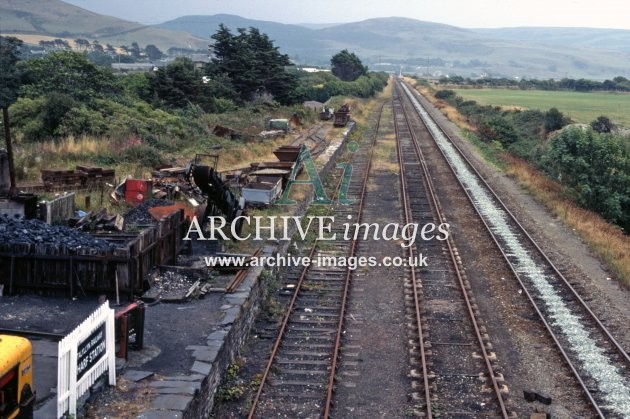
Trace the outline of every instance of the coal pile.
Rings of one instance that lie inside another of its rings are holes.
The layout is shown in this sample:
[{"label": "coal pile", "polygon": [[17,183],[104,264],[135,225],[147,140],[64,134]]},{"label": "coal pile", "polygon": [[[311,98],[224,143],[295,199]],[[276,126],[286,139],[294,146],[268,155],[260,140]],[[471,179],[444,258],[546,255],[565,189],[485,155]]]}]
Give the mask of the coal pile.
[{"label": "coal pile", "polygon": [[47,247],[55,249],[61,253],[69,253],[74,254],[88,251],[102,253],[113,251],[116,247],[107,241],[94,238],[88,234],[64,226],[54,225],[50,225],[40,220],[34,219],[27,220],[3,215],[0,218],[0,249],[11,252],[13,251],[12,246],[16,244],[23,244]]},{"label": "coal pile", "polygon": [[124,229],[126,229],[132,225],[151,225],[158,222],[153,218],[149,212],[149,209],[155,207],[168,206],[174,203],[171,201],[160,199],[149,199],[128,211],[124,216]]}]

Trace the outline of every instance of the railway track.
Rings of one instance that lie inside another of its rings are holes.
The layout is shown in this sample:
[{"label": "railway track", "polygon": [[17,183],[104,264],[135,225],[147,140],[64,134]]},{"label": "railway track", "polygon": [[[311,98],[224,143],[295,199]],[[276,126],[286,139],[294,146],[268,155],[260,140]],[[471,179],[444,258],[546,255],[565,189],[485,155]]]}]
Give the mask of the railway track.
[{"label": "railway track", "polygon": [[417,93],[401,82],[400,86],[409,102],[434,140],[437,147],[460,184],[513,273],[528,299],[594,410],[599,417],[628,417],[630,413],[630,359],[626,351],[617,341],[571,284],[543,251],[539,245],[518,221],[464,155],[453,140],[442,129],[417,97]]},{"label": "railway track", "polygon": [[[349,268],[322,267],[311,264],[293,272],[293,283],[286,287],[285,291],[291,291],[291,298],[279,329],[278,335],[261,378],[261,383],[253,400],[248,417],[300,417],[318,415],[329,416],[331,408],[346,308],[352,272]],[[328,215],[335,218],[331,232],[341,234],[344,228],[340,225],[351,216],[359,223],[363,206],[372,154],[371,150],[378,133],[381,109],[371,135],[371,144],[360,148],[352,157],[353,176],[348,187],[348,197],[357,199],[350,205],[334,204],[330,206]],[[355,256],[356,240],[324,244],[316,241],[305,254],[312,260],[318,256],[338,258]],[[337,187],[337,192],[344,179],[340,177]]]},{"label": "railway track", "polygon": [[[492,345],[480,319],[457,251],[450,236],[447,240],[416,240],[416,244],[408,248],[409,259],[425,254],[430,261],[426,267],[409,266],[407,283],[408,297],[408,316],[412,323],[414,340],[410,341],[419,363],[419,369],[411,372],[416,381],[416,404],[424,417],[510,417],[503,398],[507,392],[502,375],[496,371],[496,356],[492,351]],[[430,225],[442,225],[444,221],[436,194],[414,131],[409,121],[409,116],[403,105],[400,88],[394,90],[393,104],[400,171],[399,169],[405,223],[416,223],[421,226]]]}]

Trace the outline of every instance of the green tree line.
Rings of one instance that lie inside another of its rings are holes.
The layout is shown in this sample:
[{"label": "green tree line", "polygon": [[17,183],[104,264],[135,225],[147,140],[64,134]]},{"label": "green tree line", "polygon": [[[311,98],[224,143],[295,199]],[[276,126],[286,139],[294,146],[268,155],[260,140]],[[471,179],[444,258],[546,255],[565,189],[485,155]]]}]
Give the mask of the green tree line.
[{"label": "green tree line", "polygon": [[499,87],[516,88],[524,90],[570,91],[586,92],[597,91],[624,92],[630,92],[630,80],[622,76],[618,76],[610,80],[598,81],[596,80],[563,78],[559,80],[549,79],[545,80],[531,79],[522,79],[518,80],[510,78],[482,78],[476,79],[457,76],[451,77],[443,77],[438,80],[442,84],[446,84],[477,87]]},{"label": "green tree line", "polygon": [[46,56],[11,63],[16,82],[11,92],[14,96],[10,103],[13,116],[11,123],[17,133],[29,142],[72,135],[120,136],[124,133],[135,135],[146,143],[167,147],[168,140],[199,135],[203,128],[192,119],[203,113],[222,113],[264,102],[285,105],[296,105],[307,99],[325,101],[335,95],[353,95],[367,97],[382,89],[388,80],[385,74],[366,74],[353,81],[343,81],[332,75],[312,74],[295,70],[288,57],[280,52],[267,35],[255,28],[239,29],[235,34],[222,25],[212,37],[214,55],[210,63],[200,67],[187,58],[181,57],[155,71],[125,75],[116,75],[108,68],[91,62],[88,52],[60,50],[49,52]]}]

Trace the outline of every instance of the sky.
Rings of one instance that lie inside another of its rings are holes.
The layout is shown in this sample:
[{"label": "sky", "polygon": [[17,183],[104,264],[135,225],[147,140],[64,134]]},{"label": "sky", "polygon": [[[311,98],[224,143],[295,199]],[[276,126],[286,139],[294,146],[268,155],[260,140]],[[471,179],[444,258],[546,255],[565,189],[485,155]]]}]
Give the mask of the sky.
[{"label": "sky", "polygon": [[589,27],[630,29],[627,0],[426,0],[315,0],[306,2],[301,0],[145,0],[63,0],[70,3],[95,12],[145,24],[156,24],[187,15],[235,14],[246,18],[296,24],[301,23],[342,23],[359,21],[371,18],[396,16],[441,23],[468,28],[489,28],[523,26]]}]

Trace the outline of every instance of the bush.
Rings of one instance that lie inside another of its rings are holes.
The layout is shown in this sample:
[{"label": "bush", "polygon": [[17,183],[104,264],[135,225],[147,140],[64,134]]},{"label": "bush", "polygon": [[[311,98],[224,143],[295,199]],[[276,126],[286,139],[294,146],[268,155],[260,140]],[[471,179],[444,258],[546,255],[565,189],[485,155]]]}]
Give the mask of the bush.
[{"label": "bush", "polygon": [[630,150],[624,137],[607,134],[600,134],[590,129],[586,130],[572,128],[563,131],[550,141],[548,149],[544,157],[545,170],[553,177],[561,180],[576,197],[577,201],[584,207],[597,212],[609,221],[618,224],[629,232],[630,226]]},{"label": "bush", "polygon": [[545,114],[544,128],[548,132],[557,131],[569,123],[568,119],[556,108],[550,108]]},{"label": "bush", "polygon": [[595,120],[590,123],[593,130],[599,133],[609,133],[613,131],[616,127],[608,117],[604,116],[600,116]]},{"label": "bush", "polygon": [[65,114],[57,130],[58,134],[62,136],[74,135],[78,137],[84,135],[103,136],[108,132],[109,126],[108,121],[99,112],[91,110],[84,106],[81,106],[70,110]]},{"label": "bush", "polygon": [[147,167],[154,168],[163,164],[164,164],[164,160],[159,152],[150,146],[145,144],[131,146],[125,149],[122,154],[122,160],[129,163],[133,163]]},{"label": "bush", "polygon": [[442,100],[448,100],[453,99],[456,95],[456,93],[452,90],[440,90],[435,93],[435,98]]},{"label": "bush", "polygon": [[371,97],[380,91],[387,85],[388,77],[387,73],[369,73],[351,82],[344,82],[330,75],[324,76],[318,73],[306,75],[300,79],[300,84],[295,93],[301,100],[316,100],[321,102],[325,102],[333,96],[353,96],[366,98]]}]

